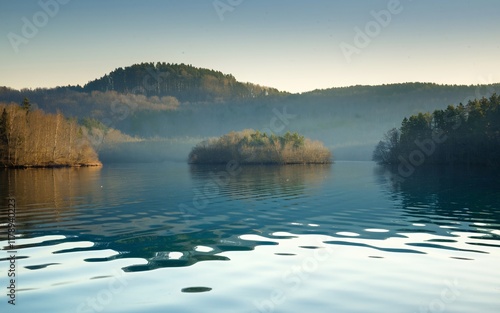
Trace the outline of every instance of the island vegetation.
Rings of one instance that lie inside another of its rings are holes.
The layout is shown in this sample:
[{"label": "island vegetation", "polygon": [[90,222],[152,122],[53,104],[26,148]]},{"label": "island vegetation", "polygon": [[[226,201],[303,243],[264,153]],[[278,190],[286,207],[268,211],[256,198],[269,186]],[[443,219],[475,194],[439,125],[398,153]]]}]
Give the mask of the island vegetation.
[{"label": "island vegetation", "polygon": [[193,148],[188,158],[188,162],[192,164],[225,164],[231,162],[238,162],[238,164],[327,164],[332,162],[332,157],[331,153],[321,142],[308,139],[297,133],[292,133],[288,132],[281,136],[249,129],[238,132],[231,132],[218,138],[211,139],[201,142]]},{"label": "island vegetation", "polygon": [[481,165],[493,167],[500,167],[500,97],[494,93],[491,97],[472,100],[465,105],[461,104],[457,106],[450,105],[445,110],[436,110],[432,113],[419,113],[403,120],[400,128],[394,128],[387,132],[384,139],[378,143],[373,154],[373,160],[383,164],[398,164],[406,162],[413,165],[430,164],[438,164]]},{"label": "island vegetation", "polygon": [[47,114],[40,110],[32,110],[29,100],[25,98],[21,106],[16,104],[0,105],[0,167],[26,168],[31,167],[58,167],[81,166],[101,166],[97,154],[75,119],[67,119],[61,114]]}]

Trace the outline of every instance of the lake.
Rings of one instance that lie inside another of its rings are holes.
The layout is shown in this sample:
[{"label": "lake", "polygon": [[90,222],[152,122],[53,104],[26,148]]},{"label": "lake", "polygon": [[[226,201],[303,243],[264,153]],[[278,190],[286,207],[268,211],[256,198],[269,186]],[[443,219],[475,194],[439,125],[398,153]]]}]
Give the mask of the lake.
[{"label": "lake", "polygon": [[[0,282],[4,291],[0,303],[1,312],[329,312],[499,312],[500,303],[500,176],[485,169],[420,169],[402,181],[396,174],[371,162],[338,162],[332,165],[294,166],[192,166],[181,163],[106,165],[102,168],[0,170],[1,221]],[[8,194],[16,198],[16,237],[12,248],[7,245]],[[7,250],[15,250],[15,309],[8,303],[10,254]]]}]

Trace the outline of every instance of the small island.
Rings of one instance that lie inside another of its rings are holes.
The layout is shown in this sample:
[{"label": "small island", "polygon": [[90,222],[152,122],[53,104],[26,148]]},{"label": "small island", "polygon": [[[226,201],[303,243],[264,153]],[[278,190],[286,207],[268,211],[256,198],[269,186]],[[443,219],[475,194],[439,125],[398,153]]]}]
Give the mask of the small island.
[{"label": "small island", "polygon": [[238,164],[277,164],[281,165],[288,164],[327,164],[332,163],[332,153],[321,142],[308,139],[297,133],[292,133],[288,132],[281,136],[273,134],[269,134],[251,129],[247,129],[239,132],[231,132],[218,138],[210,139],[202,142],[195,146],[189,154],[188,161],[191,164],[226,164],[229,162],[238,162]]},{"label": "small island", "polygon": [[0,167],[11,168],[44,168],[67,167],[79,167],[102,166],[96,152],[76,119],[69,119],[60,114],[47,114],[40,110],[32,110],[29,100],[25,98],[21,106],[16,104],[0,105]]}]

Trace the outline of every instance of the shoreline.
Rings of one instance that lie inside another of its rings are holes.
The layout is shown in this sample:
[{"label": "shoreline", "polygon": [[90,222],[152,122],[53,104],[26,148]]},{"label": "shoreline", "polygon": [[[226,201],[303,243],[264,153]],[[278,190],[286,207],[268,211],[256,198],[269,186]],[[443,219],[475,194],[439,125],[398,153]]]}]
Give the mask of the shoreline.
[{"label": "shoreline", "polygon": [[[237,164],[242,165],[253,165],[276,166],[297,165],[325,165],[334,164],[333,160],[328,162],[240,162]],[[228,163],[229,162],[188,162],[189,165],[224,165]]]},{"label": "shoreline", "polygon": [[103,167],[103,164],[100,162],[93,162],[92,163],[88,163],[66,164],[50,164],[28,165],[0,165],[0,168],[9,169],[30,169],[34,168],[38,169],[47,168],[45,169],[64,168],[72,168],[93,167]]}]

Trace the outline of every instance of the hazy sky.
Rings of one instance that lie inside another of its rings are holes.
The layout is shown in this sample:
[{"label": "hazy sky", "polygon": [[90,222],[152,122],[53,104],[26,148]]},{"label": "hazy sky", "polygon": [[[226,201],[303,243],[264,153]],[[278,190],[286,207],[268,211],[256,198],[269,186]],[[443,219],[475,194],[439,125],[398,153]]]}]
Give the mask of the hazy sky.
[{"label": "hazy sky", "polygon": [[233,74],[239,80],[261,84],[292,92],[301,92],[321,88],[362,84],[377,84],[416,81],[456,84],[468,84],[500,82],[500,1],[494,0],[381,0],[359,1],[295,0],[111,0],[0,0],[0,85],[17,88],[52,87],[59,85],[84,84],[117,68],[143,62],[185,63]]}]

